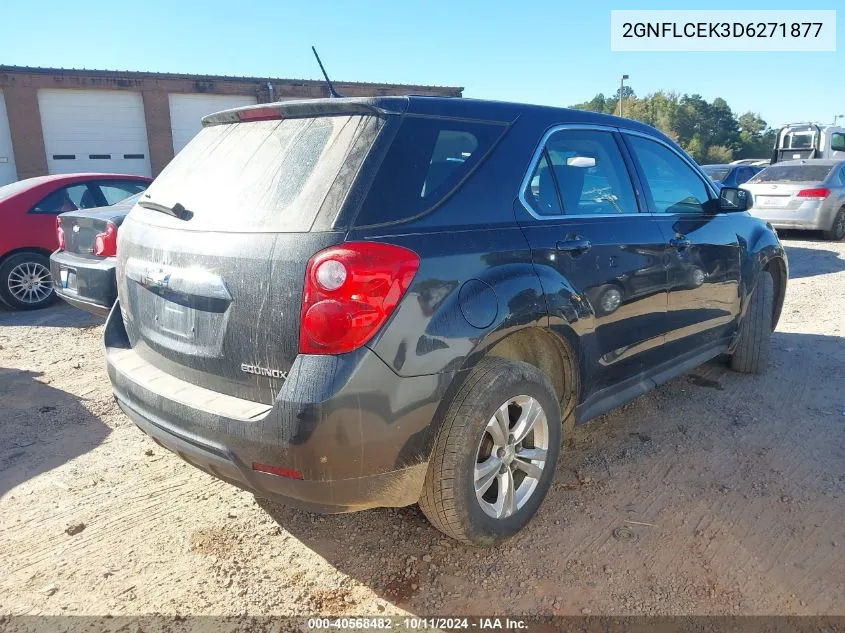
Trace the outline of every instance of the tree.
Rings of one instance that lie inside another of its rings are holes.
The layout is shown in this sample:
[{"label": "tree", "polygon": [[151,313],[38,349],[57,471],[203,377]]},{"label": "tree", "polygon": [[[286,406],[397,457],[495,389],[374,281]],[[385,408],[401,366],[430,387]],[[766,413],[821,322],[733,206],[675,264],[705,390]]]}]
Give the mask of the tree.
[{"label": "tree", "polygon": [[766,122],[757,114],[750,112],[746,112],[738,118],[740,148],[737,154],[740,158],[768,157],[774,145],[777,131],[769,128]]},{"label": "tree", "polygon": [[733,160],[733,151],[731,148],[721,145],[714,145],[707,148],[704,159],[706,164],[719,164],[728,163]]},{"label": "tree", "polygon": [[[651,125],[662,131],[678,143],[699,162],[728,162],[735,157],[766,157],[770,154],[776,134],[759,115],[749,112],[737,117],[724,99],[718,97],[709,102],[699,94],[685,95],[661,91],[638,98],[631,86],[624,86],[623,91],[625,98],[624,113],[626,117]],[[579,109],[619,115],[618,101],[619,89],[609,97],[600,93],[591,100],[571,107]]]}]

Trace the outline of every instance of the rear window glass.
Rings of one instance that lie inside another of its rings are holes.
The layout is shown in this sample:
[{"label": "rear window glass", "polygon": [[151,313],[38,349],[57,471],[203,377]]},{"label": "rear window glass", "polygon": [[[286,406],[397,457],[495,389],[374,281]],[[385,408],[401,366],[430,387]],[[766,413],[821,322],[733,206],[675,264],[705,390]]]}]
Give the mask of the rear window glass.
[{"label": "rear window glass", "polygon": [[717,182],[723,182],[727,178],[731,171],[731,168],[723,167],[703,166],[702,169],[708,177]]},{"label": "rear window glass", "polygon": [[749,184],[771,182],[816,182],[825,180],[832,169],[832,165],[775,165],[766,168],[757,174],[748,181]]},{"label": "rear window glass", "polygon": [[790,149],[805,149],[813,147],[814,135],[812,132],[803,132],[801,133],[787,133],[785,140],[784,147]]},{"label": "rear window glass", "polygon": [[419,215],[442,201],[478,164],[505,130],[505,125],[407,116],[402,122],[374,180],[356,220],[357,227],[403,220]]},{"label": "rear window glass", "polygon": [[[188,222],[178,221],[180,228],[210,230],[273,232],[301,232],[309,230],[336,182],[348,187],[350,173],[357,173],[366,151],[352,151],[358,140],[371,144],[382,124],[382,120],[372,116],[332,116],[223,124],[205,127],[174,159],[148,189],[143,198],[171,207],[178,202],[193,214]],[[168,215],[146,210],[148,219],[159,215],[161,223],[174,224]],[[331,201],[336,207],[345,198],[332,192]]]}]

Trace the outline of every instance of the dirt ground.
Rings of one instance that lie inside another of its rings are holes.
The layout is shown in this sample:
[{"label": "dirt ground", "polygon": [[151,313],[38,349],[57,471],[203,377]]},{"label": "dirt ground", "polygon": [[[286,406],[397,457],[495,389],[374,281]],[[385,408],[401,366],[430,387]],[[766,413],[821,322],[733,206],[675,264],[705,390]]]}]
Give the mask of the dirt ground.
[{"label": "dirt ground", "polygon": [[35,313],[0,312],[0,609],[5,614],[342,614],[845,614],[845,269],[845,243],[833,244],[786,236],[792,276],[767,375],[757,377],[735,374],[715,361],[576,430],[576,449],[563,452],[553,487],[530,527],[502,547],[483,551],[454,543],[431,528],[416,507],[324,517],[268,504],[192,468],[150,441],[114,406],[101,352],[102,322],[64,305]]}]

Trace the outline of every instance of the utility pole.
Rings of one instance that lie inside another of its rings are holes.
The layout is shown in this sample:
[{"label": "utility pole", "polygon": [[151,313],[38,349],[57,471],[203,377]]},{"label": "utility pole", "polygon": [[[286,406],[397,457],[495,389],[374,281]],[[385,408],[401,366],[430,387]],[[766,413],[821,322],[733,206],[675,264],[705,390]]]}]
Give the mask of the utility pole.
[{"label": "utility pole", "polygon": [[623,107],[624,97],[623,93],[624,85],[625,80],[629,79],[629,75],[623,74],[620,80],[619,98],[620,112],[620,117],[624,116],[623,111]]}]

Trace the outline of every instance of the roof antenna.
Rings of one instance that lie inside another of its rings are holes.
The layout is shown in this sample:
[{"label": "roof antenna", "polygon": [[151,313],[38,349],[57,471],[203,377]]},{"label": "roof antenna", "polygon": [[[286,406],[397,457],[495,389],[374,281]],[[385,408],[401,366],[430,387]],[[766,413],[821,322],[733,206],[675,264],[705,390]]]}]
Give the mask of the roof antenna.
[{"label": "roof antenna", "polygon": [[340,94],[336,92],[328,76],[317,52],[314,46],[312,46],[312,51],[314,54],[324,77],[328,87],[330,96],[332,98],[341,98]]}]

